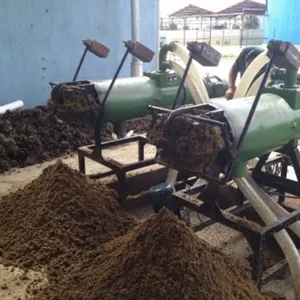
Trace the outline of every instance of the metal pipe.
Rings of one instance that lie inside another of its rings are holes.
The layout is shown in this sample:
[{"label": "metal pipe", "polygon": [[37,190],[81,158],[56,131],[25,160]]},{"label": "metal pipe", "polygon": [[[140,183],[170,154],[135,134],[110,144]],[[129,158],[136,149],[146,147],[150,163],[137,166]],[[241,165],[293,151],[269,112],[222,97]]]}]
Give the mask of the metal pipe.
[{"label": "metal pipe", "polygon": [[21,109],[24,105],[24,104],[22,100],[18,100],[7,104],[1,105],[0,106],[0,114],[4,114],[7,111],[14,111],[18,109]]},{"label": "metal pipe", "polygon": [[104,116],[104,109],[105,103],[109,95],[118,76],[129,53],[128,47],[116,72],[102,101],[100,104],[99,110],[97,112],[94,124],[94,132],[95,144],[95,148],[98,152],[101,146],[101,125],[102,119]]},{"label": "metal pipe", "polygon": [[77,68],[72,81],[76,81],[78,75],[81,68],[86,55],[88,50],[88,46],[86,46],[82,56],[80,60],[79,64]]},{"label": "metal pipe", "polygon": [[272,54],[272,56],[269,62],[267,69],[265,73],[262,81],[260,85],[259,90],[255,98],[250,111],[249,113],[244,127],[239,140],[237,144],[237,150],[239,150],[242,146],[246,135],[254,114],[259,101],[261,96],[262,90],[266,83],[271,69],[274,58],[274,54]]},{"label": "metal pipe", "polygon": [[[295,245],[289,235],[287,231],[284,229],[273,235],[280,246],[284,254],[289,265],[292,277],[293,287],[296,295],[296,299],[300,300],[300,257],[297,249]],[[263,200],[260,195],[261,191],[259,192],[260,188],[252,185],[244,176],[240,178],[234,178],[235,181],[238,187],[248,200],[267,225],[271,224],[277,221],[277,217],[269,207]]]},{"label": "metal pipe", "polygon": [[[204,103],[208,103],[209,101],[209,97],[204,83],[202,74],[203,70],[198,62],[194,61],[192,61],[190,70],[187,77],[187,82],[191,77],[196,84],[197,84],[200,94],[199,102],[195,104]],[[186,48],[179,44],[175,42],[172,42],[168,45],[170,45],[170,51],[179,56],[183,63],[187,64],[187,63],[189,59],[189,52]]]},{"label": "metal pipe", "polygon": [[209,34],[209,45],[211,45],[212,41],[212,18],[210,18],[210,27],[209,31],[210,29]]},{"label": "metal pipe", "polygon": [[160,49],[159,54],[159,70],[163,72],[167,70],[170,66],[170,64],[168,60],[167,59],[167,55],[170,50],[170,44],[168,43],[164,43]]},{"label": "metal pipe", "polygon": [[[157,16],[157,53],[160,53],[160,0],[157,0],[156,2],[157,8],[156,6]],[[158,56],[156,54],[156,69],[158,70],[160,66],[160,61]]]},{"label": "metal pipe", "polygon": [[193,59],[192,54],[189,59],[185,70],[179,87],[175,98],[174,101],[172,108],[173,111],[176,107],[178,100],[180,96],[180,94],[184,86],[186,79],[189,70]]},{"label": "metal pipe", "polygon": [[184,26],[183,27],[183,45],[186,46],[186,18],[184,18],[183,21]]},{"label": "metal pipe", "polygon": [[[131,21],[132,37],[132,41],[136,42],[140,40],[140,11],[139,7],[140,3],[139,0],[131,0]],[[142,63],[139,59],[134,56],[132,56],[131,69],[131,76],[134,77],[142,77],[143,75],[143,67]]]}]

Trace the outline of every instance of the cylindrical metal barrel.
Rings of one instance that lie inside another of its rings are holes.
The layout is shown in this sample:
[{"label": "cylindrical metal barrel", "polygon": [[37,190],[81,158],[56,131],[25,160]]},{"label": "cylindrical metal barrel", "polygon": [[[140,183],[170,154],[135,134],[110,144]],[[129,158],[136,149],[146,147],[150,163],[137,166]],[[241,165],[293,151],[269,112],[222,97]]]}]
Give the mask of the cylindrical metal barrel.
[{"label": "cylindrical metal barrel", "polygon": [[[159,87],[156,81],[144,76],[145,77],[123,78],[117,80],[107,100],[105,108],[105,117],[104,121],[109,122],[116,123],[135,118],[142,117],[150,113],[148,107],[151,105],[167,107],[171,107],[178,88],[178,86],[174,85]],[[101,101],[104,96],[109,85],[110,81],[103,81],[95,84],[95,88]],[[179,103],[182,103],[184,96],[186,97],[185,103],[192,103],[193,101],[190,92],[186,91],[181,94]]]},{"label": "cylindrical metal barrel", "polygon": [[[253,158],[258,157],[266,153],[277,150],[290,141],[300,136],[300,110],[293,110],[283,98],[273,94],[263,94],[260,100],[253,118],[242,146],[237,154],[237,164],[243,164]],[[226,118],[231,128],[235,144],[239,139],[241,134],[254,99],[254,96],[236,101],[227,101],[214,103],[217,107],[224,110]]]}]

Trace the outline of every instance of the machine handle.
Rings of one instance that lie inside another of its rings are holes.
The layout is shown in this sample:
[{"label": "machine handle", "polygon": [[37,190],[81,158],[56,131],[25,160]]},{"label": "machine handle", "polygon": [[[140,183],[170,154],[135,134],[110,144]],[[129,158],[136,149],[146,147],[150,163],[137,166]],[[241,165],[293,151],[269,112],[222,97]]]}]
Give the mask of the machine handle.
[{"label": "machine handle", "polygon": [[96,151],[99,151],[101,148],[101,136],[100,138],[101,130],[101,125],[102,119],[105,114],[105,104],[119,74],[129,53],[145,62],[149,62],[153,59],[154,52],[140,43],[131,41],[127,41],[123,43],[126,48],[126,51],[119,65],[113,78],[103,99],[100,104],[100,106],[97,111],[94,126],[95,148]]},{"label": "machine handle", "polygon": [[262,89],[263,89],[266,83],[274,60],[275,54],[273,53],[271,57],[265,73],[261,83],[258,91],[254,100],[251,108],[247,118],[243,129],[241,135],[237,144],[237,151],[240,149],[243,143],[248,130],[252,120],[258,104],[262,93]]},{"label": "machine handle", "polygon": [[[267,64],[267,69],[265,73],[261,83],[259,89],[253,102],[252,106],[248,115],[244,126],[240,137],[238,141],[236,149],[237,149],[237,153],[242,146],[246,136],[252,120],[258,104],[261,97],[262,91],[266,83],[276,54],[273,52],[270,59],[268,66]],[[230,165],[228,169],[227,173],[225,177],[224,182],[227,182],[228,180],[231,176],[235,163],[235,161],[233,161]]]},{"label": "machine handle", "polygon": [[87,51],[89,51],[95,55],[100,58],[105,58],[108,56],[110,49],[95,40],[85,39],[83,39],[82,42],[85,46],[85,49],[83,53],[78,66],[75,73],[72,81],[76,81],[77,77],[82,66],[82,65],[87,53]]}]

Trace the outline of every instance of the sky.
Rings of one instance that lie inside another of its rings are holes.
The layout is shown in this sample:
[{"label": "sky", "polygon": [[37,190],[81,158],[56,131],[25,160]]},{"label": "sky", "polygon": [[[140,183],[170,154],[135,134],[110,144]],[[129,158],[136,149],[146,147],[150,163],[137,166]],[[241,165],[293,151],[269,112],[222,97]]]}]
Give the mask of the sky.
[{"label": "sky", "polygon": [[[235,4],[242,1],[243,0],[160,0],[160,17],[164,17],[190,4],[192,4],[200,7],[206,9],[213,11],[219,11],[227,7]],[[256,2],[263,3],[265,4],[266,0],[255,0]]]}]

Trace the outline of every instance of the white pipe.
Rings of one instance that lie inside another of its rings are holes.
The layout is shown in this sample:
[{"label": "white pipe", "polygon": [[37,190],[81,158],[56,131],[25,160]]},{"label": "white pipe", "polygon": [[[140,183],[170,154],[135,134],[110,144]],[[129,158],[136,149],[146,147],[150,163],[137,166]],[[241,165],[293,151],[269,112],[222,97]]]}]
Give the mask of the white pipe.
[{"label": "white pipe", "polygon": [[[191,94],[195,104],[199,104],[203,103],[202,93],[201,93],[196,84],[191,76],[187,76],[186,81],[187,82],[185,82],[188,89]],[[170,68],[176,72],[180,77],[184,77],[183,76],[185,68],[184,64],[180,61],[174,62],[176,61],[171,61],[170,64]]]},{"label": "white pipe", "polygon": [[[131,19],[132,39],[134,41],[139,41],[140,39],[140,4],[139,0],[131,0]],[[143,75],[143,67],[142,63],[139,59],[134,56],[132,56],[131,69],[131,76],[134,77],[142,77]]]},{"label": "white pipe", "polygon": [[[192,95],[195,104],[209,103],[209,97],[204,83],[202,74],[203,72],[201,65],[194,61],[192,61],[191,67],[187,75],[186,84],[188,89]],[[170,68],[174,70],[178,75],[182,77],[187,63],[189,58],[189,53],[185,47],[173,41],[170,45],[170,51],[177,55],[181,59],[183,63],[175,62],[170,62]],[[178,171],[173,169],[169,169],[166,180],[166,183],[170,184],[175,185],[178,175]]]},{"label": "white pipe", "polygon": [[25,105],[24,104],[22,100],[18,100],[13,102],[0,106],[0,114],[4,114],[7,111],[13,111],[21,108]]},{"label": "white pipe", "polygon": [[[293,286],[296,296],[296,300],[300,300],[300,257],[297,249],[286,230],[282,230],[273,235],[284,253],[289,266],[292,278],[292,282]],[[241,191],[249,201],[257,212],[267,225],[271,224],[277,221],[277,217],[259,195],[264,192],[263,191],[250,183],[245,176],[241,178],[236,178],[234,179],[237,185]]]},{"label": "white pipe", "polygon": [[[186,81],[186,85],[189,91],[190,92],[195,103],[203,103],[201,94],[198,89],[197,86],[193,80],[191,76],[187,76]],[[183,63],[179,62],[171,61],[170,64],[170,68],[176,72],[180,77],[182,77],[184,72],[185,67]],[[167,174],[166,183],[170,184],[174,186],[177,180],[177,177],[179,172],[178,171],[173,169],[169,169]]]},{"label": "white pipe", "polygon": [[266,50],[256,57],[246,70],[242,77],[238,86],[235,92],[233,99],[237,99],[245,97],[248,90],[255,77],[257,74],[258,70],[261,70],[269,61],[269,59],[267,55],[267,50]]},{"label": "white pipe", "polygon": [[[252,85],[246,94],[246,96],[244,97],[256,96],[256,95],[258,91],[263,78],[264,74],[261,74],[257,80],[256,78],[256,80]],[[271,77],[269,76],[266,83],[266,87],[271,81]]]},{"label": "white pipe", "polygon": [[[188,89],[191,94],[195,104],[208,103],[209,101],[209,97],[201,73],[201,67],[197,62],[193,61],[189,72],[186,79],[186,85]],[[174,42],[170,44],[170,51],[177,55],[181,58],[183,62],[178,62],[170,61],[170,68],[175,71],[178,75],[182,77],[187,63],[189,58],[189,54],[185,47],[182,46]],[[170,184],[175,185],[179,171],[173,169],[169,169],[166,180],[166,183]]]},{"label": "white pipe", "polygon": [[[208,103],[209,102],[209,98],[208,93],[205,86],[202,75],[203,71],[200,64],[195,61],[192,61],[191,67],[190,69],[187,77],[191,77],[194,82],[197,83],[198,88],[201,94],[201,99],[203,99],[201,103]],[[179,56],[182,61],[186,64],[187,64],[189,57],[189,53],[187,49],[183,46],[178,43],[174,42],[170,42],[170,51]]]},{"label": "white pipe", "polygon": [[[287,211],[270,197],[262,190],[261,190],[259,186],[248,173],[245,177],[248,181],[257,191],[257,192],[261,198],[269,207],[278,218],[281,218],[289,216],[289,212]],[[288,227],[298,236],[299,238],[300,236],[300,221],[298,221]]]}]

